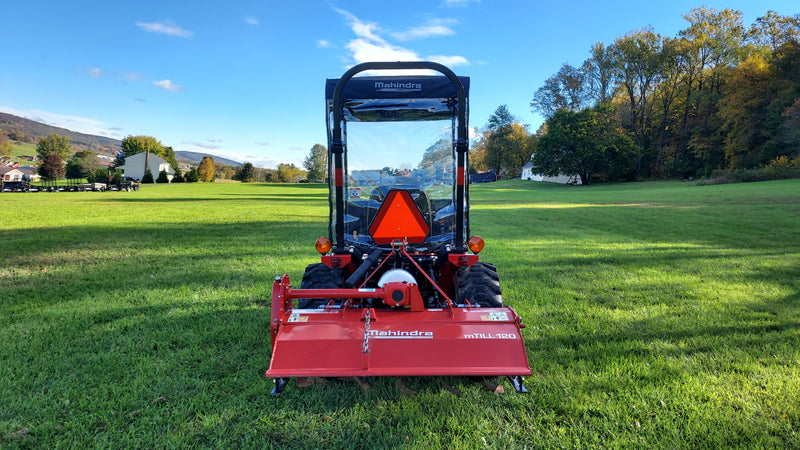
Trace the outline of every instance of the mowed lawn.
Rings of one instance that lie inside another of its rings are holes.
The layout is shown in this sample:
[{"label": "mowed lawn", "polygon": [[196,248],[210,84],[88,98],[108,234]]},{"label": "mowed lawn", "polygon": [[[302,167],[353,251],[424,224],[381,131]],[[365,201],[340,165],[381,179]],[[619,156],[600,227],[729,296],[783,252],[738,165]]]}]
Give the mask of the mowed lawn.
[{"label": "mowed lawn", "polygon": [[269,362],[269,298],[273,277],[288,272],[297,287],[305,265],[317,261],[313,240],[327,233],[327,191],[324,186],[218,183],[144,187],[140,192],[0,194],[0,448],[88,447],[345,448],[405,447],[422,448],[606,447],[637,448],[800,447],[800,180],[702,187],[676,182],[569,187],[514,181],[472,187],[472,231],[487,239],[481,258],[498,266],[506,304],[515,308],[527,325],[523,333],[534,375],[525,379],[529,394],[515,394],[505,379],[506,394],[494,394],[463,378],[446,379],[464,392],[460,398],[449,393],[433,378],[407,380],[417,395],[400,392],[391,379],[378,379],[370,392],[351,381],[300,389],[292,382],[281,397],[269,397],[272,382],[263,378]]}]

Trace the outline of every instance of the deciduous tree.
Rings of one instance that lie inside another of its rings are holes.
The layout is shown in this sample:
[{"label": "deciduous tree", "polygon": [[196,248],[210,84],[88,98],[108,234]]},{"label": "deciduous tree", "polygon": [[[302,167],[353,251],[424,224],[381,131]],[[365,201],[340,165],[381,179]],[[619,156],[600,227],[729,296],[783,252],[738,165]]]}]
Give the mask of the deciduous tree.
[{"label": "deciduous tree", "polygon": [[596,42],[592,47],[590,51],[590,58],[583,63],[582,68],[588,88],[589,96],[594,102],[594,104],[604,104],[608,102],[612,99],[616,81],[614,73],[614,59],[610,48],[606,46],[601,42]]},{"label": "deciduous tree", "polygon": [[594,109],[585,109],[578,112],[574,112],[563,109],[556,112],[547,122],[547,133],[538,139],[533,163],[537,171],[549,176],[568,175],[578,175],[581,179],[582,184],[589,184],[594,175],[603,174],[610,178],[624,177],[626,173],[632,172],[636,154],[633,142],[612,118],[610,108],[601,106]]},{"label": "deciduous tree", "polygon": [[639,152],[636,169],[636,177],[642,170],[642,160],[648,148],[648,140],[650,136],[654,92],[661,80],[663,65],[662,49],[663,45],[663,37],[648,29],[632,32],[621,38],[616,39],[612,50],[614,55],[616,76],[625,93],[627,104],[627,114],[623,122],[633,135]]},{"label": "deciduous tree", "polygon": [[486,146],[488,136],[492,133],[488,130],[484,130],[472,143],[469,153],[469,173],[476,173],[488,171],[489,169],[486,159],[487,155]]},{"label": "deciduous tree", "polygon": [[547,117],[552,116],[555,111],[563,108],[573,111],[577,111],[585,106],[591,94],[585,73],[580,69],[564,63],[560,70],[554,75],[545,80],[545,85],[537,90],[531,102],[531,108]]},{"label": "deciduous tree", "polygon": [[46,154],[41,160],[41,162],[38,168],[38,174],[46,180],[51,181],[60,179],[64,177],[66,170],[64,166],[64,162],[60,154],[54,151]]},{"label": "deciduous tree", "polygon": [[66,176],[69,178],[85,178],[97,169],[101,167],[100,161],[97,156],[97,153],[89,151],[79,151],[73,155],[67,163],[66,168]]},{"label": "deciduous tree", "polygon": [[56,134],[49,134],[47,137],[41,138],[37,146],[37,157],[42,161],[48,153],[55,153],[59,155],[63,161],[70,157],[72,153],[69,137]]},{"label": "deciduous tree", "polygon": [[529,134],[525,126],[517,122],[511,124],[498,129],[490,134],[487,141],[486,150],[486,162],[490,169],[494,170],[499,176],[515,178],[520,175],[522,166],[528,162],[533,150],[528,148],[529,138]]},{"label": "deciduous tree", "polygon": [[306,172],[305,172],[298,168],[293,164],[279,164],[277,169],[278,181],[286,183],[297,183],[306,176]]},{"label": "deciduous tree", "polygon": [[5,133],[0,130],[0,159],[11,156],[12,144]]},{"label": "deciduous tree", "polygon": [[212,157],[208,156],[204,156],[202,159],[200,164],[197,169],[199,177],[199,181],[204,182],[212,182],[214,179],[215,171],[215,167],[214,162]]},{"label": "deciduous tree", "polygon": [[251,182],[255,181],[255,172],[253,164],[249,162],[245,162],[239,169],[236,175],[236,179],[237,179],[243,182]]},{"label": "deciduous tree", "polygon": [[328,169],[327,151],[325,147],[319,144],[315,144],[311,149],[308,155],[304,161],[303,165],[307,171],[308,182],[321,182],[325,180]]},{"label": "deciduous tree", "polygon": [[778,50],[781,46],[789,42],[800,42],[800,15],[790,16],[781,16],[777,12],[770,10],[764,16],[757,18],[754,24],[752,24],[746,36],[747,40],[758,46],[761,46],[773,52]]}]

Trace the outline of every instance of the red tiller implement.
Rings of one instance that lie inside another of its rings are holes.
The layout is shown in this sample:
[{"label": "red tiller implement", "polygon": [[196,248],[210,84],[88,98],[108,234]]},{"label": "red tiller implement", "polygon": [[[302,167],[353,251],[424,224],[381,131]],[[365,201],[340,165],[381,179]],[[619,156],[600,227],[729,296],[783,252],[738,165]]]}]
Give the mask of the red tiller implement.
[{"label": "red tiller implement", "polygon": [[[485,242],[469,232],[466,104],[469,78],[458,77],[442,65],[429,62],[398,62],[394,63],[366,63],[353,67],[340,79],[327,81],[329,140],[328,156],[331,216],[328,237],[318,239],[315,246],[322,255],[322,262],[308,266],[299,289],[292,289],[288,275],[277,278],[273,286],[271,325],[272,355],[267,377],[275,378],[274,396],[281,393],[291,377],[448,376],[509,377],[517,392],[525,392],[522,376],[531,374],[521,333],[521,319],[511,307],[504,306],[496,267],[478,259]],[[361,123],[409,122],[431,124],[433,146],[423,133],[412,132],[389,140],[393,153],[374,141],[376,136],[385,136],[384,129],[359,145],[352,136]],[[421,70],[433,70],[445,76],[353,76],[361,72],[375,70]],[[351,144],[345,143],[343,130],[350,122]],[[445,124],[451,128],[451,141],[441,139]],[[430,147],[415,154],[413,149],[419,145]]]}]

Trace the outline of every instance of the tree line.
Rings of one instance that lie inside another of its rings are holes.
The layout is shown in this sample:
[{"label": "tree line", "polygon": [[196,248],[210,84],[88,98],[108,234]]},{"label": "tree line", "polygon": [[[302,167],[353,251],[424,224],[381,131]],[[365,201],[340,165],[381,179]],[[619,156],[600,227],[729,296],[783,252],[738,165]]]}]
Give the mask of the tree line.
[{"label": "tree line", "polygon": [[[38,173],[45,181],[54,181],[65,177],[73,179],[85,178],[90,182],[108,182],[115,179],[121,182],[124,175],[118,168],[125,164],[125,159],[136,154],[147,152],[160,156],[170,164],[174,173],[172,180],[168,178],[167,172],[162,170],[159,174],[153,174],[148,167],[141,180],[142,183],[212,182],[217,179],[229,179],[247,182],[279,182],[292,183],[312,181],[325,181],[326,160],[325,147],[317,144],[313,147],[305,165],[311,168],[309,173],[291,164],[279,164],[277,169],[259,168],[248,162],[241,166],[235,167],[215,162],[211,156],[204,156],[197,167],[193,167],[183,173],[172,148],[164,145],[156,138],[149,136],[128,136],[122,140],[122,150],[110,167],[103,165],[98,157],[98,153],[85,150],[75,152],[71,146],[69,137],[56,134],[51,134],[40,139],[37,145]],[[310,173],[316,178],[310,179],[306,177]]]},{"label": "tree line", "polygon": [[689,25],[674,37],[663,36],[648,28],[630,32],[608,45],[598,42],[591,47],[588,58],[578,66],[565,64],[536,90],[530,103],[533,112],[541,113],[547,120],[533,135],[509,113],[505,105],[498,108],[472,147],[473,170],[495,170],[499,175],[518,177],[523,164],[531,160],[539,173],[580,175],[583,182],[707,176],[718,170],[752,169],[787,163],[800,169],[800,15],[784,16],[770,11],[745,28],[740,11],[702,7],[683,15]]}]

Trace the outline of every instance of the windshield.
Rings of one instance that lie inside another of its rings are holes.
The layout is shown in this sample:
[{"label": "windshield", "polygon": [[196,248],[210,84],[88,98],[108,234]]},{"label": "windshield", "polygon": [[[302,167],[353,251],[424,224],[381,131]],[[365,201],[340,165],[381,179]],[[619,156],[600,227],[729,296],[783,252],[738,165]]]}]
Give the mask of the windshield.
[{"label": "windshield", "polygon": [[345,175],[345,241],[356,244],[374,244],[368,230],[386,196],[392,188],[408,190],[431,229],[425,243],[452,242],[455,230],[454,175],[455,167],[453,143],[454,123],[451,119],[407,122],[347,122],[345,127],[347,141]]}]

